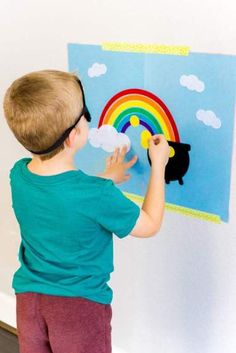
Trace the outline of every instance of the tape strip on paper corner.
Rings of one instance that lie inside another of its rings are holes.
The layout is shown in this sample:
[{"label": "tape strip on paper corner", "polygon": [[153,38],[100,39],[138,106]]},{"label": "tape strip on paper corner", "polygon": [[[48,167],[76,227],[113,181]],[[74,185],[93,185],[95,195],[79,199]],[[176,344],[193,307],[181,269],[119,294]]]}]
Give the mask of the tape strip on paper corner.
[{"label": "tape strip on paper corner", "polygon": [[162,45],[150,44],[127,43],[121,42],[103,42],[101,48],[102,46],[102,50],[109,51],[126,52],[147,53],[170,55],[188,56],[189,54],[190,48],[187,46]]},{"label": "tape strip on paper corner", "polygon": [[[175,212],[181,214],[188,216],[191,216],[205,221],[212,222],[217,224],[221,224],[222,222],[220,216],[213,214],[201,211],[172,204],[168,203],[165,204],[165,209],[169,211]],[[144,197],[130,193],[124,192],[123,194],[131,200],[138,204],[142,204],[144,200]]]},{"label": "tape strip on paper corner", "polygon": [[196,218],[201,219],[205,221],[221,224],[221,218],[217,215],[205,212],[179,206],[172,204],[166,203],[165,207],[166,209],[167,210],[182,214]]}]

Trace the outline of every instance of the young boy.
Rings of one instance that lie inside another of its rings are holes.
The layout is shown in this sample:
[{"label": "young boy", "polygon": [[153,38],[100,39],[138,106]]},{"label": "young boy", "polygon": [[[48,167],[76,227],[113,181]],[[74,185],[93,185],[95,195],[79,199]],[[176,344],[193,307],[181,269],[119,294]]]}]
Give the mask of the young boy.
[{"label": "young boy", "polygon": [[24,158],[16,162],[10,173],[12,196],[12,204],[21,232],[21,242],[19,252],[19,260],[21,265],[14,275],[12,285],[15,291],[17,308],[17,326],[20,349],[20,353],[111,353],[112,290],[107,284],[113,269],[113,232],[120,238],[130,235],[141,238],[146,238],[154,235],[159,231],[163,216],[164,204],[164,172],[169,156],[169,147],[163,135],[153,135],[149,142],[149,152],[152,163],[151,173],[146,195],[141,209],[124,195],[114,184],[123,182],[129,179],[128,169],[135,164],[137,157],[125,163],[126,146],[116,150],[106,161],[106,170],[100,176],[91,176],[76,168],[73,161],[75,154],[86,144],[88,136],[88,123],[91,118],[86,106],[82,85],[76,76],[69,73],[51,70],[45,70],[28,74],[14,81],[6,93],[4,100],[4,111],[9,126],[20,143],[33,154],[32,158]]}]

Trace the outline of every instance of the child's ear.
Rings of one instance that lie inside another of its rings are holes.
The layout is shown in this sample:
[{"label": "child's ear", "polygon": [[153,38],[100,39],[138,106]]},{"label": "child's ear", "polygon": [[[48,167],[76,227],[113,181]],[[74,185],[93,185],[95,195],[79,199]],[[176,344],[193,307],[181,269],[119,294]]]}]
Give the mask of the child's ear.
[{"label": "child's ear", "polygon": [[75,143],[78,132],[77,129],[74,128],[70,133],[68,137],[65,141],[66,145],[70,148],[74,148],[73,147]]}]

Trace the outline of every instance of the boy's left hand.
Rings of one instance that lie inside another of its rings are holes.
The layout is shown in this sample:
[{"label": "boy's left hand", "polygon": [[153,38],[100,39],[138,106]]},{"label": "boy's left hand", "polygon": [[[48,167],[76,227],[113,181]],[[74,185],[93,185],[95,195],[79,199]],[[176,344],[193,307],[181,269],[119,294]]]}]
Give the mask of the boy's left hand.
[{"label": "boy's left hand", "polygon": [[118,184],[123,182],[129,180],[131,176],[131,174],[126,174],[126,171],[134,165],[137,161],[138,157],[134,156],[130,161],[124,163],[124,159],[127,152],[127,147],[125,144],[121,149],[117,148],[115,150],[112,155],[107,158],[106,161],[106,166],[105,171],[101,174],[97,175],[99,176],[108,179],[112,179],[114,183]]}]

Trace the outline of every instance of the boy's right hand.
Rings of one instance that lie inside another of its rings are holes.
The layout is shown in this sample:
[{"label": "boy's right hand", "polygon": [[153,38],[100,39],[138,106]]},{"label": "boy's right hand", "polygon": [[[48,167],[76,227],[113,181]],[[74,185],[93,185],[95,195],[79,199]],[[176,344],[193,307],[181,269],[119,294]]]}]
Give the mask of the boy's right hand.
[{"label": "boy's right hand", "polygon": [[160,166],[161,166],[165,167],[167,164],[169,159],[170,149],[167,141],[164,136],[165,135],[159,134],[158,134],[151,136],[151,137],[149,141],[149,156],[151,160],[152,166],[152,168],[156,168],[154,167],[160,168]]}]

